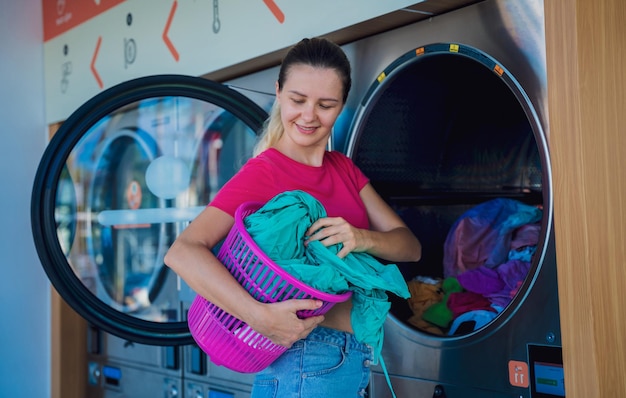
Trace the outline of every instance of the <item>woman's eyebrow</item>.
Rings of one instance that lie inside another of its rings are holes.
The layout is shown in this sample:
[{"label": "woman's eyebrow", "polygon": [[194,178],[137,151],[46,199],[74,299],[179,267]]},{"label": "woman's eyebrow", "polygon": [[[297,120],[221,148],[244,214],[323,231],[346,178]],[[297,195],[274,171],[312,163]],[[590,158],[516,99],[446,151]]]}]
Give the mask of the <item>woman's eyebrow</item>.
[{"label": "woman's eyebrow", "polygon": [[[308,98],[308,96],[296,90],[288,90],[288,92],[299,96],[306,97]],[[339,99],[331,97],[327,97],[329,98],[321,98],[318,100],[322,101],[326,101],[339,102]]]}]

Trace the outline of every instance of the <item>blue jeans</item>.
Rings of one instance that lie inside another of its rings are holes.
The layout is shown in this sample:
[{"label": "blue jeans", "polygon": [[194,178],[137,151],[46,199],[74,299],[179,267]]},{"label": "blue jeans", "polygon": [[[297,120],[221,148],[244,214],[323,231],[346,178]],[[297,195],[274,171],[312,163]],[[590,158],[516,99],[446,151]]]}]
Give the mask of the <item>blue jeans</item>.
[{"label": "blue jeans", "polygon": [[267,368],[257,373],[254,381],[251,398],[304,398],[335,397],[344,398],[353,397],[365,397],[370,375],[369,367],[373,358],[372,349],[368,346],[358,342],[352,334],[324,327],[317,327],[307,338],[298,341]]}]

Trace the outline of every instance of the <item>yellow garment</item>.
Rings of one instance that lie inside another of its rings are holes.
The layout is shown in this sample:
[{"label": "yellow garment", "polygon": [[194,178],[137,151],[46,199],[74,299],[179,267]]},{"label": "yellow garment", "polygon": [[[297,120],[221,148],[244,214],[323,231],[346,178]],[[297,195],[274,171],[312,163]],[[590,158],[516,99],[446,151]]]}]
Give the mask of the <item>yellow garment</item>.
[{"label": "yellow garment", "polygon": [[408,288],[411,295],[407,302],[413,314],[408,320],[409,323],[423,331],[437,335],[444,335],[443,331],[438,327],[427,321],[422,318],[423,313],[431,306],[442,301],[444,296],[442,288],[442,282],[440,279],[427,281],[418,279],[413,279],[407,283]]}]

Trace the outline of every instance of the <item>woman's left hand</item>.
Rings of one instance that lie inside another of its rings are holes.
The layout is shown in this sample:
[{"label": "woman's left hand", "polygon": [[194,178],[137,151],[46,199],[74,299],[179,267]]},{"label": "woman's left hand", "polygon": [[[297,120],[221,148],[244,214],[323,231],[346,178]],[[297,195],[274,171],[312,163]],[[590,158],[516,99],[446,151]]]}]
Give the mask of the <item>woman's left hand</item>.
[{"label": "woman's left hand", "polygon": [[342,248],[337,254],[340,258],[344,258],[351,252],[364,252],[382,259],[393,262],[418,262],[421,257],[421,243],[395,211],[381,198],[369,182],[359,193],[366,207],[369,224],[369,229],[362,229],[355,227],[341,217],[324,217],[315,221],[307,231],[307,241],[319,241],[327,247],[337,244],[343,244]]},{"label": "woman's left hand", "polygon": [[306,233],[307,238],[307,242],[312,241],[319,241],[326,247],[341,243],[343,246],[337,255],[341,258],[345,257],[351,252],[362,252],[367,249],[365,236],[362,230],[354,227],[341,217],[327,217],[319,219],[313,223]]}]

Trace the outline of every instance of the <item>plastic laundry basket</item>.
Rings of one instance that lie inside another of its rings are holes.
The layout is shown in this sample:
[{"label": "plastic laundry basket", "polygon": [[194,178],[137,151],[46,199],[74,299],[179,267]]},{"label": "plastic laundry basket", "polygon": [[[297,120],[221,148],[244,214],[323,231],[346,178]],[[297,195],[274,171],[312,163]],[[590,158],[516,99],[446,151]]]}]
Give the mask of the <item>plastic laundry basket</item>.
[{"label": "plastic laundry basket", "polygon": [[[315,310],[308,310],[298,313],[301,318],[324,314],[336,303],[345,301],[352,295],[350,291],[336,295],[323,292],[306,285],[286,272],[261,251],[245,229],[244,218],[259,209],[262,204],[255,202],[245,202],[236,211],[234,225],[226,238],[217,256],[230,272],[249,293],[259,301],[269,303],[294,298],[302,299],[313,298],[323,301],[323,305]],[[198,345],[209,357],[212,362],[241,373],[254,373],[266,368],[284,352],[287,348],[273,343],[269,339],[253,330],[243,322],[197,294],[188,312],[188,324],[192,335]]]}]

